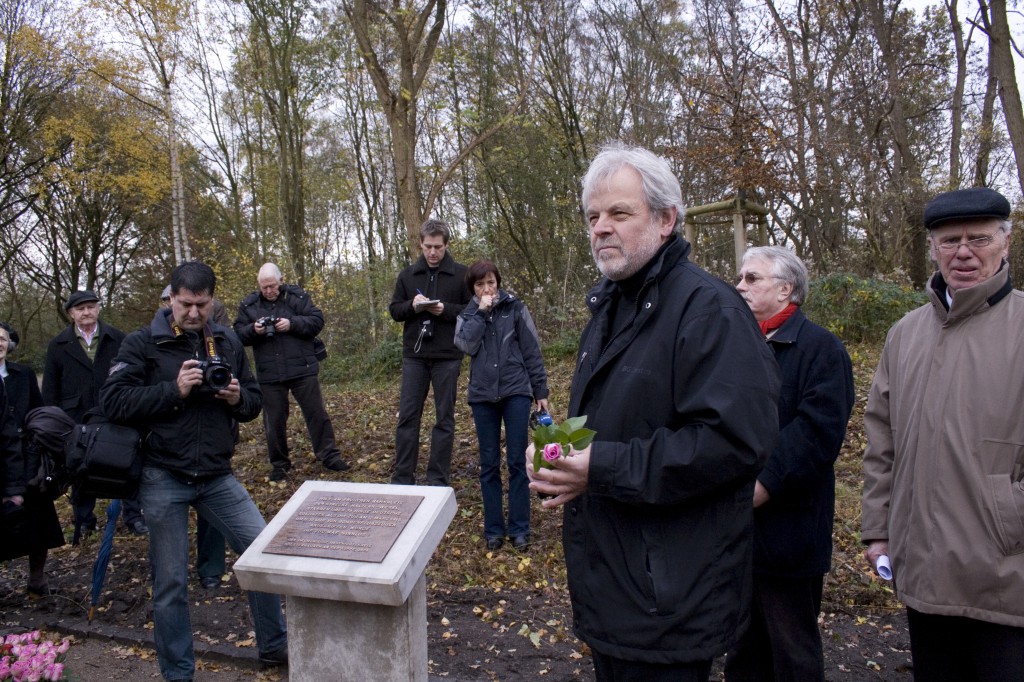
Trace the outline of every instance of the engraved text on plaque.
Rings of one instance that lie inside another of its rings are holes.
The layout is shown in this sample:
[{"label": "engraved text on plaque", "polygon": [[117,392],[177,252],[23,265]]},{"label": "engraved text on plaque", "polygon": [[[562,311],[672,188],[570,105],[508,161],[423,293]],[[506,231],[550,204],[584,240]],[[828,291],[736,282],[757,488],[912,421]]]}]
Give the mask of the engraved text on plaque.
[{"label": "engraved text on plaque", "polygon": [[310,493],[263,550],[267,553],[380,563],[382,561],[424,498],[420,496],[315,491]]}]

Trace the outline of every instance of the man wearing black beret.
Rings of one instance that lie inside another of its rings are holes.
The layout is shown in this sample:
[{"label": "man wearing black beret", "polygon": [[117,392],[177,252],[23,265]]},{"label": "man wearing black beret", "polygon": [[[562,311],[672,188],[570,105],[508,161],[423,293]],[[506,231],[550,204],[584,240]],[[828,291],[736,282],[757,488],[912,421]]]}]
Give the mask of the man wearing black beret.
[{"label": "man wearing black beret", "polygon": [[1020,418],[1024,394],[1024,293],[1012,288],[1006,259],[1011,239],[1010,204],[1000,193],[984,187],[940,193],[923,212],[930,254],[939,269],[928,281],[929,304],[910,312],[890,330],[871,389],[864,421],[868,443],[864,456],[862,535],[868,561],[877,570],[882,556],[888,557],[898,596],[907,607],[915,681],[1024,679],[1024,419]]},{"label": "man wearing black beret", "polygon": [[[123,332],[99,320],[100,305],[98,296],[91,290],[77,290],[70,295],[65,304],[65,309],[72,323],[52,339],[48,346],[42,384],[43,404],[60,407],[78,423],[82,422],[87,412],[98,405],[99,390],[105,381],[111,364],[125,336]],[[96,530],[95,497],[80,494],[75,485],[72,490],[74,532],[72,544],[77,544],[82,534]],[[148,533],[137,496],[124,503],[124,523],[134,534]]]}]

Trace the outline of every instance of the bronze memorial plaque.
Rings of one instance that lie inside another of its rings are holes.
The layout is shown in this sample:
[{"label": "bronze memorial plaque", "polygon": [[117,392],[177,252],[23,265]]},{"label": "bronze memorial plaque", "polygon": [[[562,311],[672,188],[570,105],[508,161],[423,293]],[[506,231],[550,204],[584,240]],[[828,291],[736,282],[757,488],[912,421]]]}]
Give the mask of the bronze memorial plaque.
[{"label": "bronze memorial plaque", "polygon": [[420,496],[313,491],[307,497],[266,546],[266,553],[380,563],[382,561],[424,498]]}]

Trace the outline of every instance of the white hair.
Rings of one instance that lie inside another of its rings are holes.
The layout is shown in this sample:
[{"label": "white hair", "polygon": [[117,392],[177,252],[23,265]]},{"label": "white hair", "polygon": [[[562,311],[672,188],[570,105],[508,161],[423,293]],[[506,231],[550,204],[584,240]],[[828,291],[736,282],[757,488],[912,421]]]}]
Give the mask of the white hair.
[{"label": "white hair", "polygon": [[273,277],[279,282],[283,281],[283,276],[281,271],[276,264],[268,262],[261,266],[258,275],[258,280],[268,277]]}]

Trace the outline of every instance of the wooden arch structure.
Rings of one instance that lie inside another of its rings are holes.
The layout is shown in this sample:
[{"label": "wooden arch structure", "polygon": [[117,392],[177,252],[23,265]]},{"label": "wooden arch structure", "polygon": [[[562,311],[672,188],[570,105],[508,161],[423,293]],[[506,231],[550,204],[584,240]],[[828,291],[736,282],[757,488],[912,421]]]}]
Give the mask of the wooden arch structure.
[{"label": "wooden arch structure", "polygon": [[[745,192],[741,190],[733,198],[699,206],[688,208],[683,226],[684,236],[691,245],[691,248],[696,249],[696,233],[698,226],[697,217],[720,213],[730,214],[733,227],[735,262],[736,271],[739,270],[743,255],[747,248],[746,220],[744,216],[753,215],[758,231],[756,244],[767,244],[768,223],[767,218],[768,210],[758,203],[746,198]],[[730,219],[724,219],[720,222],[726,222]]]}]

